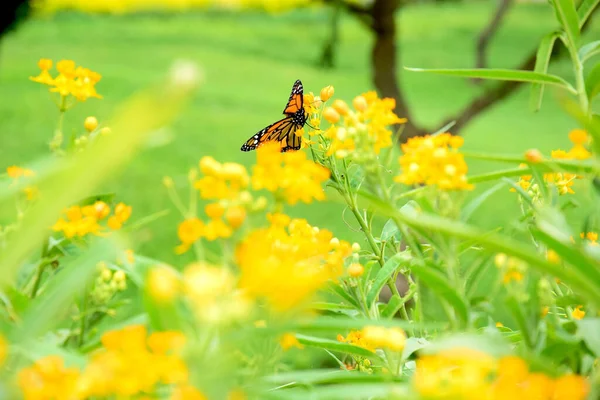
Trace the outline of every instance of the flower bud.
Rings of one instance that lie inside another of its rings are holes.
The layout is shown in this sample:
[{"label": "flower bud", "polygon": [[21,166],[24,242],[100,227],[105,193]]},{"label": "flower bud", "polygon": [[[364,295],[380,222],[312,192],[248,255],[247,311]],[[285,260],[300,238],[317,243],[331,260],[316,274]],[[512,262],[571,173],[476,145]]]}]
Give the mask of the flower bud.
[{"label": "flower bud", "polygon": [[87,131],[90,132],[94,131],[97,127],[98,126],[98,122],[96,118],[93,116],[89,116],[85,119],[84,124],[84,126]]},{"label": "flower bud", "polygon": [[323,112],[323,116],[326,120],[332,124],[333,124],[337,123],[340,119],[340,114],[332,107],[327,107]]},{"label": "flower bud", "polygon": [[336,100],[335,100],[332,106],[339,114],[343,115],[347,115],[349,111],[349,109],[347,105],[343,100],[338,99]]},{"label": "flower bud", "polygon": [[356,97],[355,98],[353,101],[353,105],[357,111],[365,111],[368,106],[367,102],[364,96],[361,95]]},{"label": "flower bud", "polygon": [[538,163],[543,160],[542,159],[543,157],[541,153],[538,149],[531,149],[527,151],[526,150],[525,157],[529,162],[534,163]]},{"label": "flower bud", "polygon": [[103,135],[108,135],[112,133],[112,132],[111,128],[107,127],[103,127],[100,131],[100,134]]},{"label": "flower bud", "polygon": [[361,264],[357,263],[352,263],[348,268],[348,274],[352,277],[358,277],[362,276],[364,272],[364,268]]},{"label": "flower bud", "polygon": [[323,88],[320,93],[320,97],[323,102],[327,102],[334,94],[334,90],[333,86],[330,85]]},{"label": "flower bud", "polygon": [[244,207],[238,206],[235,206],[228,208],[225,214],[225,218],[227,222],[231,228],[236,229],[242,225],[246,218],[246,211]]}]

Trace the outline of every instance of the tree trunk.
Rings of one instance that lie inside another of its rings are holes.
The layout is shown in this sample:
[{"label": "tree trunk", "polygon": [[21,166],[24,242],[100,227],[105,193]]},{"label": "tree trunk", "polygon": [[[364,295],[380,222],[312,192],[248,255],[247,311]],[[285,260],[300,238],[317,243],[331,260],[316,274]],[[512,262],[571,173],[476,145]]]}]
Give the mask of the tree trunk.
[{"label": "tree trunk", "polygon": [[398,116],[409,119],[408,121],[403,128],[402,138],[425,134],[413,122],[409,111],[409,107],[399,87],[399,83],[397,77],[397,64],[396,31],[397,27],[396,24],[395,13],[400,5],[400,0],[375,0],[370,11],[371,15],[371,29],[374,34],[374,42],[372,50],[372,66],[373,81],[376,88],[382,97],[390,97],[396,99],[396,105],[395,112]]}]

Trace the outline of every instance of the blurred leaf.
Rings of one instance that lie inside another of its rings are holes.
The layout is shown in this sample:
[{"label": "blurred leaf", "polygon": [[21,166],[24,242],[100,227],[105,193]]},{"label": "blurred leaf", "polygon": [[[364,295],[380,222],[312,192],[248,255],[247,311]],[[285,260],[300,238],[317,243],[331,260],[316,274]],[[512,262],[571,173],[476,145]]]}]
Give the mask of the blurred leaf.
[{"label": "blurred leaf", "polygon": [[544,74],[531,71],[503,69],[426,69],[405,67],[406,70],[416,72],[425,72],[459,77],[472,78],[515,81],[553,85],[564,88],[574,94],[578,94],[576,90],[569,83],[562,78],[558,76],[548,74]]},{"label": "blurred leaf", "polygon": [[553,0],[554,7],[558,20],[566,34],[569,42],[574,49],[578,48],[578,44],[580,37],[579,17],[575,8],[575,4],[574,0]]},{"label": "blurred leaf", "polygon": [[[346,382],[380,382],[391,378],[375,374],[364,373],[359,371],[349,371],[341,369],[315,369],[313,370],[302,370],[286,372],[278,372],[277,374],[264,377],[263,380],[269,384],[279,385],[288,387],[292,386],[341,383]],[[401,380],[396,377],[390,377],[395,380]]]},{"label": "blurred leaf", "polygon": [[502,188],[506,186],[506,182],[500,182],[491,188],[482,193],[472,200],[462,208],[461,213],[460,219],[464,221],[468,221],[474,212],[492,195]]},{"label": "blurred leaf", "polygon": [[[585,82],[587,95],[590,101],[594,99],[600,92],[600,64],[596,64],[589,73],[586,78]],[[600,40],[599,42],[599,50],[600,48]]]},{"label": "blurred leaf", "polygon": [[413,263],[411,266],[411,272],[418,277],[420,281],[430,288],[436,295],[448,302],[452,307],[455,312],[457,317],[465,324],[468,320],[468,308],[467,303],[463,297],[458,293],[456,289],[451,286],[447,276],[440,272],[432,266],[419,263]]},{"label": "blurred leaf", "polygon": [[0,289],[12,283],[17,270],[43,239],[63,208],[76,202],[83,197],[88,195],[93,188],[110,177],[129,160],[140,147],[148,133],[170,122],[189,96],[191,87],[185,84],[175,84],[171,83],[160,90],[154,90],[136,95],[118,108],[119,112],[112,118],[112,134],[104,137],[81,152],[58,159],[51,166],[48,173],[36,182],[41,198],[25,215],[18,230],[11,237],[6,247],[0,254],[0,263],[3,267],[3,272],[0,276]]},{"label": "blurred leaf", "polygon": [[377,354],[367,349],[347,343],[322,338],[296,334],[298,341],[303,345],[335,351],[364,357],[375,358],[380,358]]},{"label": "blurred leaf", "polygon": [[440,338],[435,341],[431,341],[429,345],[422,349],[422,352],[426,354],[435,354],[444,350],[460,348],[468,348],[481,351],[490,355],[497,357],[512,353],[511,348],[501,336],[482,335],[478,335],[470,333],[457,333],[450,336]]},{"label": "blurred leaf", "polygon": [[[543,38],[538,48],[534,70],[534,72],[544,74],[547,72],[554,44],[556,40],[560,35],[560,32],[551,32]],[[534,112],[539,110],[541,106],[543,97],[544,85],[540,83],[533,83],[531,87],[530,102],[530,107]]]},{"label": "blurred leaf", "polygon": [[336,294],[340,297],[345,300],[351,305],[355,307],[356,309],[360,309],[360,305],[358,303],[355,298],[354,298],[349,294],[339,285],[337,283],[331,282],[328,286],[331,291]]},{"label": "blurred leaf", "polygon": [[576,321],[578,328],[578,334],[580,335],[587,346],[595,355],[596,357],[600,357],[600,318],[587,318],[580,320]]},{"label": "blurred leaf", "polygon": [[584,23],[588,20],[595,8],[600,4],[600,0],[583,0],[577,9],[577,13],[579,21],[579,28],[582,28]]},{"label": "blurred leaf", "polygon": [[401,359],[404,361],[408,360],[414,353],[426,347],[430,344],[428,340],[424,338],[410,337],[412,338],[407,338],[405,346],[403,350]]},{"label": "blurred leaf", "polygon": [[355,383],[351,384],[326,385],[315,387],[309,386],[308,388],[300,387],[271,391],[263,395],[266,400],[278,399],[295,400],[316,400],[325,399],[329,400],[338,399],[351,400],[358,399],[362,400],[367,399],[408,399],[410,392],[408,384],[376,383]]},{"label": "blurred leaf", "polygon": [[581,47],[578,54],[581,61],[583,63],[595,55],[600,53],[600,40],[596,41],[594,41],[585,45]]},{"label": "blurred leaf", "polygon": [[388,220],[384,226],[381,235],[380,240],[382,241],[386,241],[391,238],[394,237],[398,240],[400,239],[399,235],[399,231],[397,226],[392,219],[388,219]]},{"label": "blurred leaf", "polygon": [[520,332],[524,341],[529,348],[533,348],[534,344],[533,339],[534,335],[532,331],[533,329],[530,323],[524,313],[522,303],[514,296],[509,296],[506,301],[507,307],[510,312],[512,316],[519,326]]},{"label": "blurred leaf", "polygon": [[85,290],[87,283],[96,271],[96,264],[105,259],[114,257],[116,253],[114,244],[108,237],[94,241],[91,246],[85,253],[74,259],[62,262],[65,266],[58,271],[41,290],[39,295],[33,300],[23,316],[22,323],[15,327],[10,334],[11,342],[26,342],[39,336],[58,325],[67,317],[78,294]]},{"label": "blurred leaf", "polygon": [[[581,124],[593,138],[592,145],[594,152],[600,153],[600,118],[593,114],[591,119],[586,110],[582,110],[578,102],[566,96],[561,98],[561,105],[565,110],[569,114]],[[590,164],[594,167],[594,172],[598,174],[597,161],[593,164]]]},{"label": "blurred leaf", "polygon": [[389,258],[378,272],[374,281],[367,295],[366,300],[367,306],[371,307],[378,297],[381,290],[388,280],[392,279],[397,270],[400,268],[402,260],[407,256],[404,253],[400,252]]},{"label": "blurred leaf", "polygon": [[320,302],[316,302],[311,304],[311,308],[315,310],[324,311],[347,314],[349,311],[351,314],[359,312],[354,306],[337,303]]},{"label": "blurred leaf", "polygon": [[358,330],[366,326],[398,327],[405,330],[421,328],[424,329],[440,329],[448,325],[445,323],[437,322],[419,323],[415,323],[408,321],[398,319],[380,320],[373,320],[365,318],[322,317],[310,318],[297,320],[286,330],[297,332],[328,332],[332,334],[337,334],[354,329]]},{"label": "blurred leaf", "polygon": [[91,205],[98,201],[102,201],[110,205],[113,201],[116,195],[115,193],[108,193],[104,194],[100,194],[91,196],[89,196],[77,202],[76,204],[80,206]]}]

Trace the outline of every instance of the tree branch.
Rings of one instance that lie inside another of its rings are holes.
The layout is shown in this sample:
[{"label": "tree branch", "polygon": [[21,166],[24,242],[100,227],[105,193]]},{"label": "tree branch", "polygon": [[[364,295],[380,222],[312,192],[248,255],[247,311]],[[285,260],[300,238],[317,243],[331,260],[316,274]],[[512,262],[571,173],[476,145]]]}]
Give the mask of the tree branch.
[{"label": "tree branch", "polygon": [[[500,0],[494,13],[488,24],[481,32],[478,38],[476,46],[476,68],[486,68],[487,64],[487,51],[491,40],[501,25],[505,16],[514,3],[513,0]],[[482,80],[474,79],[474,82],[479,82]]]}]

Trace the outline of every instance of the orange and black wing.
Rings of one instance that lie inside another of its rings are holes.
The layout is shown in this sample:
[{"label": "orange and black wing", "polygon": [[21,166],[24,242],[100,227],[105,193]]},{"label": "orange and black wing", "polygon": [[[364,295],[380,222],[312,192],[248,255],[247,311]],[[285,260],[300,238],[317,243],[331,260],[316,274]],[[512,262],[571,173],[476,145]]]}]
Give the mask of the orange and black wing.
[{"label": "orange and black wing", "polygon": [[303,86],[301,80],[297,80],[294,84],[287,104],[282,114],[292,115],[303,109]]},{"label": "orange and black wing", "polygon": [[265,143],[270,142],[280,142],[282,147],[281,151],[298,150],[301,146],[301,138],[294,133],[302,126],[295,123],[293,117],[289,116],[266,127],[248,139],[241,148],[241,151],[250,151],[255,149]]}]

